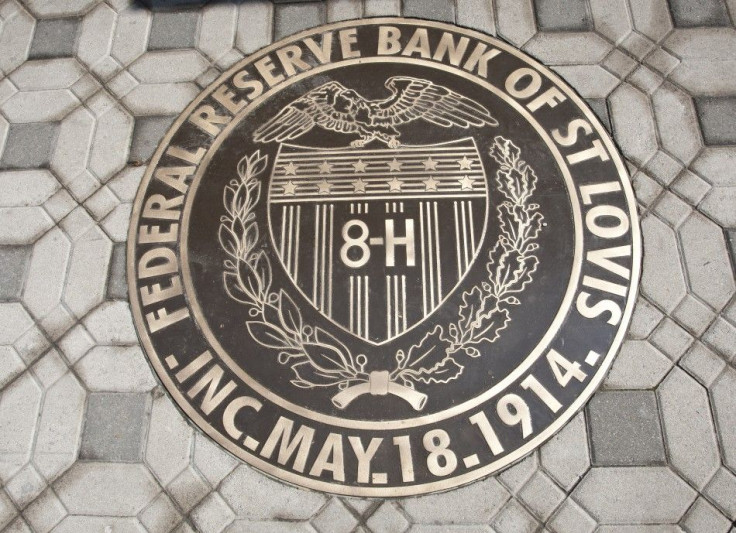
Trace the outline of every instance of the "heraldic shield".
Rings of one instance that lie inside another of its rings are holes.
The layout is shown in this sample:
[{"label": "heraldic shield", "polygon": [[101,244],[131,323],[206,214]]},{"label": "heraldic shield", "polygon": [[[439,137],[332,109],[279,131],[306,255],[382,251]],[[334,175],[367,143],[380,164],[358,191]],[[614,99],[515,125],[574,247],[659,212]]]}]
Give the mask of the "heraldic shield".
[{"label": "heraldic shield", "polygon": [[463,279],[475,259],[484,235],[489,205],[488,188],[481,158],[472,137],[440,144],[378,149],[353,148],[327,149],[281,144],[273,168],[270,182],[269,207],[272,237],[284,268],[297,288],[325,317],[354,335],[374,344],[382,344],[401,335],[431,315]]}]

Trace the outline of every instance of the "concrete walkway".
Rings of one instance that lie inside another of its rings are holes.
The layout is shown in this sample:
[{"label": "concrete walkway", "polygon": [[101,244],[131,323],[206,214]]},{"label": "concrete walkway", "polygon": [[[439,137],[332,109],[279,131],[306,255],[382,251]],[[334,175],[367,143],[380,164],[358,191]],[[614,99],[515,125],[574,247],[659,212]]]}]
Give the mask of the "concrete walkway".
[{"label": "concrete walkway", "polygon": [[[116,532],[219,531],[420,532],[733,532],[736,518],[736,310],[734,274],[736,236],[736,0],[344,0],[296,4],[214,2],[203,8],[152,11],[124,0],[7,0],[0,2],[0,483],[0,527],[10,531]],[[131,323],[124,278],[125,240],[132,200],[147,161],[171,121],[199,91],[247,53],[302,28],[334,20],[387,14],[451,20],[499,36],[551,66],[585,97],[611,131],[628,161],[641,212],[645,251],[642,291],[630,334],[602,389],[585,409],[551,441],[521,463],[498,476],[446,494],[396,501],[353,500],[307,492],[272,481],[227,455],[183,420],[148,368]]]}]

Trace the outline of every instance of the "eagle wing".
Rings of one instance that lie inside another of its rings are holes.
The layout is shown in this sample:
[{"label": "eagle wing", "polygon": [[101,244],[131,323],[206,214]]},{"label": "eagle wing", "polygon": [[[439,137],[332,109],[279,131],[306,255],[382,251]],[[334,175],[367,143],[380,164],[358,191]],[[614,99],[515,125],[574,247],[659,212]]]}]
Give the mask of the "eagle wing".
[{"label": "eagle wing", "polygon": [[301,136],[316,125],[335,131],[346,133],[351,133],[358,130],[354,117],[350,114],[338,111],[334,106],[334,93],[346,90],[340,83],[333,81],[316,88],[287,105],[278,114],[255,131],[254,138],[255,142],[286,141]]},{"label": "eagle wing", "polygon": [[466,128],[471,126],[480,127],[486,125],[497,126],[498,122],[484,106],[445,87],[423,79],[404,76],[396,76],[388,79],[384,85],[393,93],[391,97],[372,106],[372,118],[376,124],[396,126],[421,118],[442,127],[460,126]]}]

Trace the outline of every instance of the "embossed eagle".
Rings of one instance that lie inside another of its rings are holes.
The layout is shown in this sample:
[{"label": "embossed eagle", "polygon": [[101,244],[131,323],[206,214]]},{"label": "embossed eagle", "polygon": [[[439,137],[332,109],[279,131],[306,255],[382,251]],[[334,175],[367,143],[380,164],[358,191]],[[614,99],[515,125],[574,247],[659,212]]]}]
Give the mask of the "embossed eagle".
[{"label": "embossed eagle", "polygon": [[398,126],[420,119],[445,128],[456,126],[464,128],[499,125],[484,106],[443,86],[424,79],[405,76],[393,76],[383,84],[392,92],[387,99],[369,100],[336,81],[331,81],[316,88],[287,105],[277,115],[257,129],[254,136],[255,142],[286,141],[299,137],[316,126],[333,131],[350,134],[359,133],[360,138],[349,143],[353,147],[362,147],[375,138],[393,148],[400,146]]}]

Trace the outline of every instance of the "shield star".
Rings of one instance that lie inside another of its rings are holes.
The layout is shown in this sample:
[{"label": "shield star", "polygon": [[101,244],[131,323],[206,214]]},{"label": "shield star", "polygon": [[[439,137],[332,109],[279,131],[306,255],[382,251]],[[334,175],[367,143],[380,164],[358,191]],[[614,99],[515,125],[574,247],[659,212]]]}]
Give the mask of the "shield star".
[{"label": "shield star", "polygon": [[397,172],[401,170],[401,164],[395,157],[392,161],[388,162],[388,167],[390,172]]},{"label": "shield star", "polygon": [[317,183],[318,187],[318,193],[321,194],[329,194],[331,189],[331,184],[324,179]]},{"label": "shield star", "polygon": [[285,196],[286,195],[295,195],[296,185],[290,180],[283,187]]},{"label": "shield star", "polygon": [[389,191],[392,192],[401,192],[401,181],[394,177],[393,179],[387,182],[389,186]]},{"label": "shield star", "polygon": [[472,190],[473,188],[474,179],[470,178],[466,175],[463,178],[458,180],[461,186],[461,190]]},{"label": "shield star", "polygon": [[425,191],[437,191],[437,186],[440,182],[434,179],[434,178],[430,176],[427,180],[422,180],[425,185]]},{"label": "shield star", "polygon": [[473,161],[468,159],[465,155],[462,159],[457,161],[460,167],[460,170],[470,170],[472,165]]},{"label": "shield star", "polygon": [[366,182],[363,181],[362,178],[360,178],[352,182],[354,188],[354,192],[358,192],[365,193],[366,191]]},{"label": "shield star", "polygon": [[289,162],[288,164],[284,166],[285,174],[286,175],[296,175],[296,171],[298,167],[292,162]]},{"label": "shield star", "polygon": [[324,174],[327,174],[331,173],[332,165],[331,165],[326,161],[325,161],[318,167],[320,172]]},{"label": "shield star", "polygon": [[427,170],[436,170],[437,165],[437,161],[432,160],[431,155],[427,160],[423,161],[424,169]]},{"label": "shield star", "polygon": [[353,163],[354,168],[354,172],[365,172],[366,170],[367,165],[360,160],[359,160],[355,163]]}]

